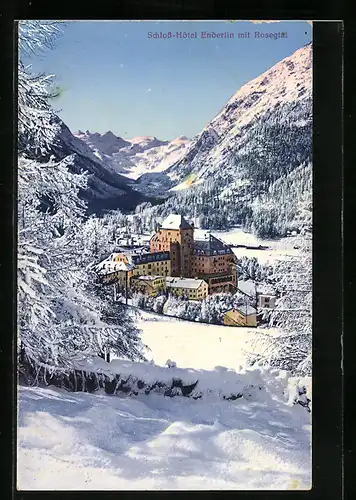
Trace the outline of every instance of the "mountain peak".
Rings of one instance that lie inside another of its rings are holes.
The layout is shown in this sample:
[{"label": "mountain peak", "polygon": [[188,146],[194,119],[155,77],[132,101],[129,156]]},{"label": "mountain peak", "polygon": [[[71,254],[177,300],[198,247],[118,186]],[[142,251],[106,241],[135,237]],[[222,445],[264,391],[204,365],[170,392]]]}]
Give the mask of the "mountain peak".
[{"label": "mountain peak", "polygon": [[104,137],[107,138],[113,138],[117,139],[118,137],[110,130],[108,131],[104,134],[102,135],[103,139]]},{"label": "mountain peak", "polygon": [[170,145],[173,146],[179,146],[187,144],[191,142],[191,139],[186,136],[182,135],[180,135],[169,142]]},{"label": "mountain peak", "polygon": [[143,142],[150,142],[157,139],[153,136],[135,136],[127,141],[133,144],[139,144]]},{"label": "mountain peak", "polygon": [[177,141],[188,141],[192,140],[188,137],[184,135],[181,135],[177,137],[172,141],[170,142]]}]

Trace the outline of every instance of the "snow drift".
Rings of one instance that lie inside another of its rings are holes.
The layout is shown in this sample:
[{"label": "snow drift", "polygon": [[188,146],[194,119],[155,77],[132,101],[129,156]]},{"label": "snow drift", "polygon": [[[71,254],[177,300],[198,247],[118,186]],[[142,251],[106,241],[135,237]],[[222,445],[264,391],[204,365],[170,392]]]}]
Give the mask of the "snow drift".
[{"label": "snow drift", "polygon": [[189,368],[182,369],[177,367],[175,362],[169,361],[166,367],[158,366],[151,362],[136,362],[119,359],[113,360],[109,363],[99,357],[76,354],[73,358],[73,370],[48,373],[44,368],[41,374],[37,373],[36,378],[46,384],[52,385],[72,391],[95,392],[103,388],[107,394],[135,396],[143,394],[157,393],[169,397],[182,396],[195,399],[208,398],[227,400],[235,400],[240,398],[266,401],[274,397],[276,393],[291,404],[299,404],[305,407],[310,411],[306,387],[302,385],[286,371],[280,371],[261,367],[255,368],[241,368],[238,372],[218,365],[214,370],[200,370]]},{"label": "snow drift", "polygon": [[291,407],[276,392],[275,399],[264,402],[242,399],[235,401],[225,401],[206,398],[196,401],[189,398],[166,398],[156,394],[133,397],[109,397],[105,394],[71,393],[56,388],[20,387],[17,466],[17,488],[21,490],[242,490],[279,490],[294,489],[305,490],[311,488],[311,463],[310,414],[299,405]]}]

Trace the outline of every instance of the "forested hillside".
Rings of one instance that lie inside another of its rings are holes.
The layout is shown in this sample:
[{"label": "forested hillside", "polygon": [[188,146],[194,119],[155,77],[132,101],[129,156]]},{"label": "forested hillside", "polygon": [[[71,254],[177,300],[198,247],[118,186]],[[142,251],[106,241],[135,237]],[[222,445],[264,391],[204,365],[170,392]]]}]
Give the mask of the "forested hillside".
[{"label": "forested hillside", "polygon": [[312,200],[311,183],[312,147],[312,110],[311,43],[279,63],[259,77],[243,86],[191,144],[186,155],[163,173],[154,175],[150,184],[150,174],[146,174],[135,187],[143,192],[166,192],[169,197],[163,205],[151,209],[154,217],[163,217],[174,210],[199,221],[200,226],[213,229],[227,228],[239,224],[264,236],[283,236],[287,231],[310,220],[310,215],[303,213],[301,206],[311,205]]}]

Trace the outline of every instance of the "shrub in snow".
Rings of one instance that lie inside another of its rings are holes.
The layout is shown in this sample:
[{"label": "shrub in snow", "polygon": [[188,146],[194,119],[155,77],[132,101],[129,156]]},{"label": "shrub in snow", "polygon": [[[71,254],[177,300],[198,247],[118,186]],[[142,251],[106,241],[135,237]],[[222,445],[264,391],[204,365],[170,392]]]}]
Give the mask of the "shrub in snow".
[{"label": "shrub in snow", "polygon": [[298,386],[297,389],[297,393],[294,399],[293,403],[301,405],[303,407],[307,408],[308,412],[311,412],[309,405],[311,401],[307,396],[307,390],[305,386]]},{"label": "shrub in snow", "polygon": [[175,368],[176,366],[176,362],[172,361],[173,360],[168,359],[165,364],[165,366],[167,366],[169,368]]},{"label": "shrub in snow", "polygon": [[153,310],[155,313],[162,314],[164,305],[167,299],[165,295],[161,295],[157,297],[156,297],[153,304]]}]

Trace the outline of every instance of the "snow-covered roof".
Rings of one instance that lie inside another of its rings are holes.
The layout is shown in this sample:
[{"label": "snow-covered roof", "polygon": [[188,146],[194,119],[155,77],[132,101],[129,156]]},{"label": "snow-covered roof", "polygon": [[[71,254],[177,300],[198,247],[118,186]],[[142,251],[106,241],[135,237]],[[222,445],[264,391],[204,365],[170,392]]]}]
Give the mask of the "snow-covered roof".
[{"label": "snow-covered roof", "polygon": [[276,294],[276,293],[272,285],[265,283],[258,283],[257,286],[257,291],[259,295],[264,296],[275,296]]},{"label": "snow-covered roof", "polygon": [[163,278],[163,276],[157,275],[145,275],[141,276],[137,276],[133,277],[133,280],[148,281],[153,281],[160,278]]},{"label": "snow-covered roof", "polygon": [[244,281],[239,279],[237,287],[239,291],[253,298],[257,297],[256,296],[256,292],[259,295],[271,296],[275,296],[276,294],[275,290],[274,290],[273,286],[267,283],[256,283],[252,280],[248,280]]},{"label": "snow-covered roof", "polygon": [[256,309],[253,307],[249,305],[243,305],[236,307],[237,312],[238,311],[245,316],[250,316],[248,315],[256,314]]},{"label": "snow-covered roof", "polygon": [[222,254],[233,253],[230,247],[223,242],[223,241],[211,234],[206,234],[203,240],[202,238],[199,239],[195,239],[194,244],[194,254],[200,255],[199,254],[211,256],[216,254]]},{"label": "snow-covered roof", "polygon": [[247,295],[251,297],[255,297],[256,295],[256,288],[255,284],[252,280],[242,281],[239,280],[237,286],[238,290]]},{"label": "snow-covered roof", "polygon": [[171,214],[162,222],[161,227],[163,229],[191,229],[193,228],[191,224],[181,215],[175,214]]},{"label": "snow-covered roof", "polygon": [[129,271],[134,269],[136,267],[132,264],[127,264],[123,262],[116,262],[111,260],[105,259],[94,267],[94,269],[98,274],[103,275],[110,274],[114,272],[123,271]]},{"label": "snow-covered roof", "polygon": [[199,288],[205,281],[201,279],[187,278],[166,277],[166,286],[172,288],[176,288],[195,289]]}]

